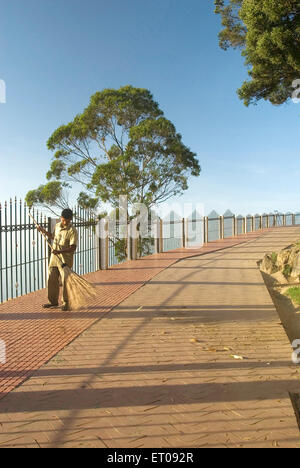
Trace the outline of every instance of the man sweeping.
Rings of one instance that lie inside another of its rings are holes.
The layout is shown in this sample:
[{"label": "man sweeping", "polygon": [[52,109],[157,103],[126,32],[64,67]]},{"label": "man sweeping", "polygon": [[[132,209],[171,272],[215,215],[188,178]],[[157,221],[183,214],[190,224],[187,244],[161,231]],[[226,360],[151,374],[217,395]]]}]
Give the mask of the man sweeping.
[{"label": "man sweeping", "polygon": [[48,232],[39,225],[37,229],[49,238],[53,240],[52,249],[52,253],[49,264],[48,287],[48,297],[49,303],[43,305],[44,308],[58,307],[59,289],[59,279],[61,278],[63,289],[63,301],[62,310],[65,311],[70,310],[68,294],[66,283],[65,273],[63,265],[67,265],[71,269],[73,266],[73,261],[74,255],[78,242],[78,233],[76,229],[72,224],[73,214],[72,210],[68,209],[63,209],[61,216],[61,222],[57,224],[53,234]]}]

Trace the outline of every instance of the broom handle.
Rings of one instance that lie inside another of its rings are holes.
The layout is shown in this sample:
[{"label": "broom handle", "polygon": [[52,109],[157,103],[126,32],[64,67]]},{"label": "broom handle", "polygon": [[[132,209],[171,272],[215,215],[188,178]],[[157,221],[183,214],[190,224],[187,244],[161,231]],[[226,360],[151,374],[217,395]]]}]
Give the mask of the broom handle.
[{"label": "broom handle", "polygon": [[[51,250],[51,252],[53,252],[53,248],[46,235],[41,231],[40,231],[43,236],[45,239]],[[29,215],[32,219],[36,226],[40,228],[41,227],[34,218],[31,214],[30,212],[28,213]],[[63,262],[59,256],[61,254],[57,255],[56,255],[59,260],[63,266]]]}]

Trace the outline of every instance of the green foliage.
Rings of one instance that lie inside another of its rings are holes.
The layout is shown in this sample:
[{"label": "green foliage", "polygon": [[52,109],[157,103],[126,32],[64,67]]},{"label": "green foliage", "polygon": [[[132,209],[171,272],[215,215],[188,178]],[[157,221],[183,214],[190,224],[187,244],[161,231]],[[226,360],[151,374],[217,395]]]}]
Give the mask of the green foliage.
[{"label": "green foliage", "polygon": [[150,255],[152,253],[152,249],[154,245],[155,241],[155,239],[150,237],[148,238],[140,238],[138,239],[137,248],[137,252],[139,257],[142,257]]},{"label": "green foliage", "polygon": [[80,193],[77,200],[78,201],[78,205],[87,210],[90,209],[95,209],[98,205],[99,202],[98,198],[94,198],[90,197],[87,193],[81,192]]},{"label": "green foliage", "polygon": [[120,263],[126,260],[127,258],[127,239],[114,239],[112,240],[115,250],[115,255]]},{"label": "green foliage", "polygon": [[292,270],[292,269],[291,265],[287,264],[284,266],[283,275],[287,278],[289,278],[291,274]]},{"label": "green foliage", "polygon": [[294,80],[300,78],[300,56],[299,52],[300,30],[300,0],[215,0],[216,13],[221,15],[223,28],[219,35],[220,45],[225,50],[231,47],[242,47],[242,54],[246,59],[246,64],[249,70],[250,81],[246,81],[238,91],[239,96],[247,106],[262,99],[269,100],[272,104],[279,105],[290,99],[294,90],[292,86]]},{"label": "green foliage", "polygon": [[273,263],[275,264],[276,263],[278,254],[276,252],[272,252],[271,257]]},{"label": "green foliage", "polygon": [[[150,238],[138,238],[137,243],[137,251],[138,257],[142,257],[150,255],[152,253],[152,249],[155,241],[154,238],[148,237]],[[115,255],[120,262],[126,261],[127,257],[127,239],[112,239],[113,244],[115,249]]]},{"label": "green foliage", "polygon": [[49,208],[52,206],[56,206],[61,208],[65,208],[68,206],[67,203],[64,203],[63,194],[63,184],[58,181],[54,181],[44,185],[39,185],[38,189],[29,191],[26,196],[25,200],[27,204],[30,209],[35,205],[43,205]]},{"label": "green foliage", "polygon": [[239,15],[239,12],[242,4],[242,0],[233,0],[227,3],[223,0],[215,0],[215,13],[221,15],[222,19],[222,26],[225,28],[219,33],[220,45],[222,49],[227,50],[230,46],[234,48],[244,46],[247,31]]},{"label": "green foliage", "polygon": [[105,202],[110,201],[117,205],[119,195],[128,195],[129,203],[144,203],[149,207],[159,202],[164,201],[172,196],[180,194],[187,189],[187,182],[188,174],[196,176],[200,174],[200,168],[195,156],[181,141],[181,136],[177,134],[174,126],[166,119],[162,117],[156,119],[146,119],[130,129],[128,134],[129,140],[123,151],[116,145],[112,146],[109,153],[110,157],[109,161],[97,167],[92,178],[92,183],[96,188],[97,195]]},{"label": "green foliage", "polygon": [[293,302],[294,302],[298,305],[300,305],[300,288],[298,287],[291,287],[293,288],[289,288],[284,294],[291,298]]},{"label": "green foliage", "polygon": [[126,86],[118,90],[106,89],[93,95],[87,108],[71,122],[57,128],[48,140],[48,149],[54,151],[54,160],[47,175],[48,180],[54,179],[58,181],[75,181],[81,183],[86,190],[79,195],[79,203],[86,208],[95,208],[96,200],[111,203],[115,208],[118,204],[120,195],[128,196],[128,204],[143,203],[150,207],[182,193],[188,188],[188,177],[199,176],[201,170],[195,154],[183,144],[181,136],[170,121],[166,119],[148,90]]},{"label": "green foliage", "polygon": [[61,177],[62,173],[65,169],[65,163],[59,160],[54,160],[51,165],[50,170],[47,174],[46,176],[47,180],[51,180],[51,178],[56,178],[54,179],[59,180]]},{"label": "green foliage", "polygon": [[[79,193],[78,204],[86,210],[96,210],[100,201],[110,203],[114,208],[114,213],[118,214],[119,196],[126,195],[128,202],[128,211],[122,214],[130,221],[130,208],[136,203],[143,203],[149,208],[187,190],[189,176],[199,176],[201,169],[195,153],[183,144],[181,135],[177,132],[175,127],[164,115],[148,90],[126,86],[118,90],[106,89],[91,96],[89,106],[71,122],[56,129],[48,140],[48,149],[54,152],[54,158],[47,176],[48,180],[55,179],[46,186],[30,192],[28,198],[32,204],[46,202],[58,203],[64,184],[75,181],[83,185],[84,191]],[[122,261],[127,259],[127,239],[115,238],[114,243],[117,258]],[[138,244],[139,255],[143,256],[151,251],[152,239],[139,239]],[[44,196],[44,190],[49,191],[50,184],[56,184],[57,192],[52,189],[51,196]]]}]

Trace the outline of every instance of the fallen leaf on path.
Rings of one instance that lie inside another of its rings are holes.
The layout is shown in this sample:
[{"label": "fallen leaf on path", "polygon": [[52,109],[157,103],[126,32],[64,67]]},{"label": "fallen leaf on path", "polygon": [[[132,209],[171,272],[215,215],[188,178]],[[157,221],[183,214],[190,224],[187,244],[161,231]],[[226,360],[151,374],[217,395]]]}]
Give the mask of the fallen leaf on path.
[{"label": "fallen leaf on path", "polygon": [[230,355],[230,357],[236,360],[244,360],[244,357],[236,355]]},{"label": "fallen leaf on path", "polygon": [[231,413],[232,413],[240,417],[244,417],[242,415],[232,410],[231,409]]},{"label": "fallen leaf on path", "polygon": [[194,338],[190,339],[190,342],[193,343],[197,343],[200,341],[198,339]]}]

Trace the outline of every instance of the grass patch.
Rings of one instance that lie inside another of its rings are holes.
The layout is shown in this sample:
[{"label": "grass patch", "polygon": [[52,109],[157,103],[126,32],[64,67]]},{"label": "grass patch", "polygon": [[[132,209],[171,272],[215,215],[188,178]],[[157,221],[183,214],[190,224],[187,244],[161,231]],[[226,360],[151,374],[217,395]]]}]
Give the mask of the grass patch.
[{"label": "grass patch", "polygon": [[300,305],[300,287],[290,287],[285,293],[285,295],[289,296],[292,300],[294,302],[298,305]]},{"label": "grass patch", "polygon": [[292,270],[292,267],[289,265],[287,263],[284,267],[283,274],[287,279],[291,274]]},{"label": "grass patch", "polygon": [[272,252],[271,257],[272,262],[275,264],[276,263],[278,254],[276,252]]}]

